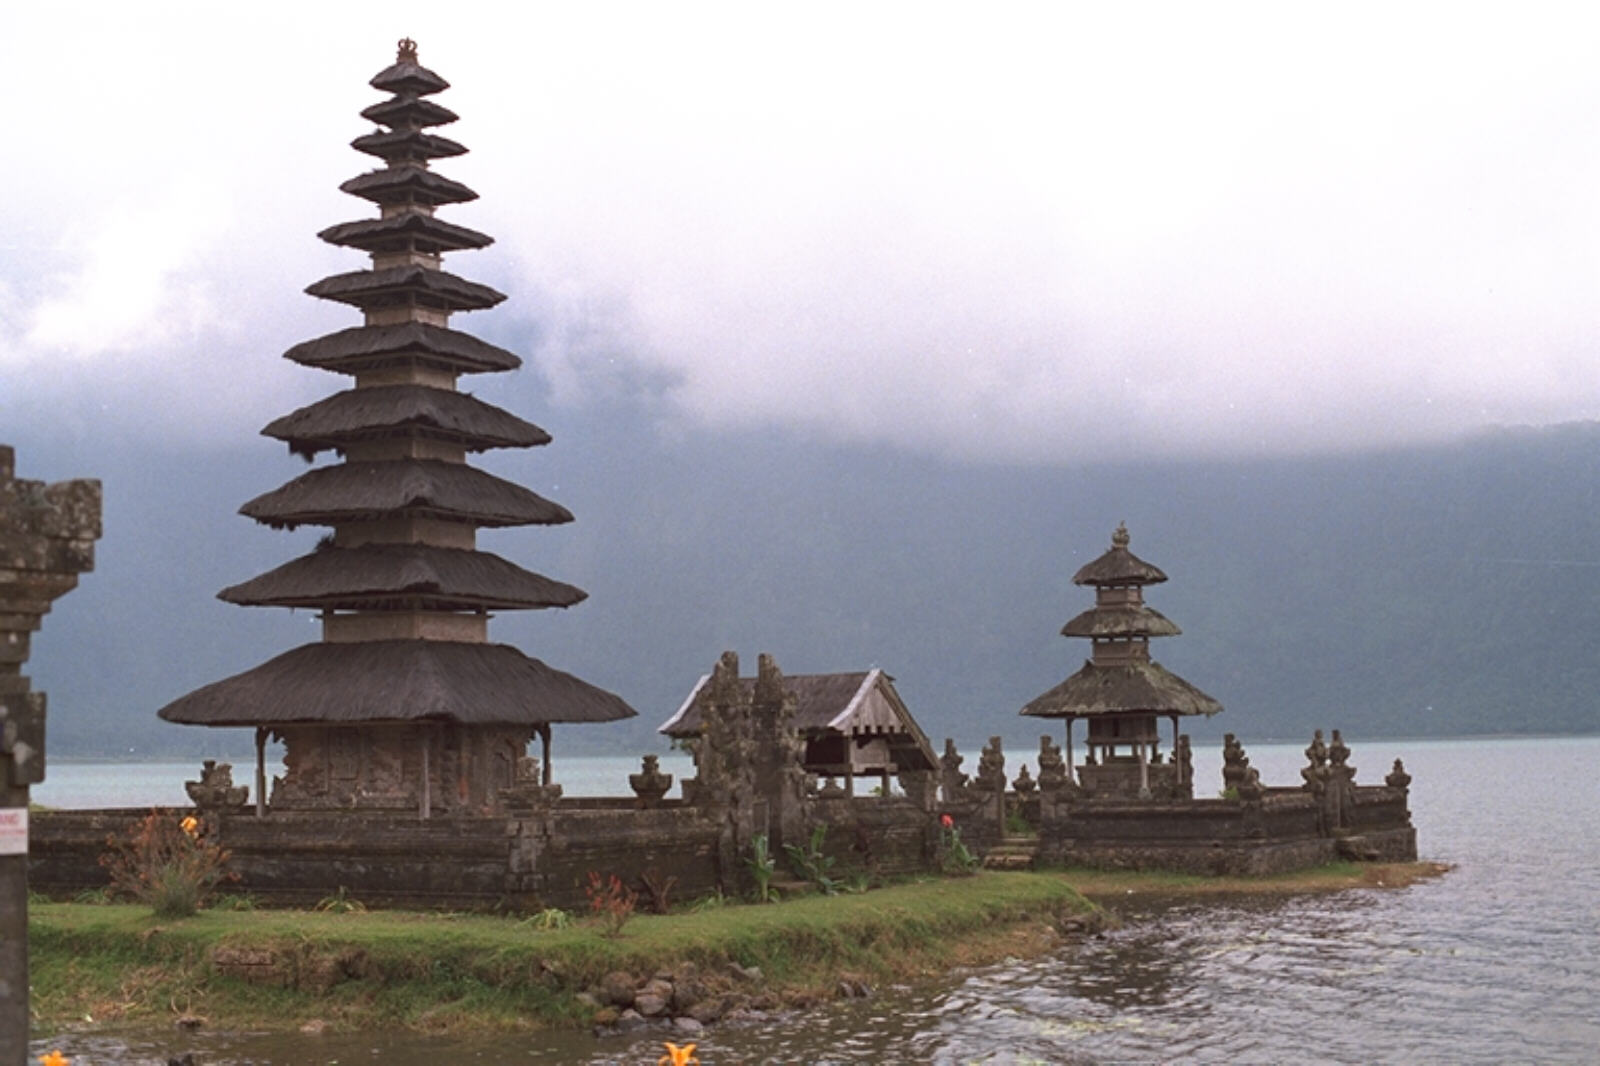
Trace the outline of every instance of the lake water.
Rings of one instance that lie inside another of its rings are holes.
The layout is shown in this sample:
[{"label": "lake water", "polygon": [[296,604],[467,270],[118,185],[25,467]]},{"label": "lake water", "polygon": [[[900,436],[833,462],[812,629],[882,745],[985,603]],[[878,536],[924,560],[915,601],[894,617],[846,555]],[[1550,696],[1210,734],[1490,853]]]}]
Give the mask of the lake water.
[{"label": "lake water", "polygon": [[[1125,928],[1044,957],[951,976],[933,984],[754,1026],[713,1028],[696,1037],[703,1066],[743,1063],[1277,1063],[1294,1060],[1336,1063],[1595,1063],[1600,1055],[1600,737],[1539,739],[1353,743],[1360,781],[1378,781],[1399,753],[1414,776],[1411,798],[1422,856],[1457,865],[1447,876],[1400,890],[1367,890],[1279,899],[1141,904],[1125,911]],[[44,1033],[35,1054],[58,1046],[78,1064],[156,1064],[189,1049],[207,1066],[326,1066],[332,1062],[416,1066],[439,1062],[653,1064],[662,1056],[661,1033],[600,1039],[577,1033],[441,1039],[404,1035],[173,1034],[158,1040]],[[1301,745],[1253,746],[1249,755],[1270,784],[1297,781]],[[1197,778],[1220,781],[1219,756],[1197,751]],[[573,761],[557,764],[557,779],[586,775]],[[594,766],[597,781],[612,771]]]}]

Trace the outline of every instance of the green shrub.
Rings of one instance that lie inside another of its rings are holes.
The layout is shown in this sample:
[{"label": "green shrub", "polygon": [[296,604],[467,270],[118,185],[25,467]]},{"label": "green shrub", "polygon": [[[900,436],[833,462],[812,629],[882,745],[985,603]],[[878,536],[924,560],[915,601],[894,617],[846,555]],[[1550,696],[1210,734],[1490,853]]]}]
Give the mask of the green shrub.
[{"label": "green shrub", "polygon": [[754,835],[751,843],[752,855],[745,861],[756,883],[756,903],[778,902],[778,894],[771,884],[775,871],[775,860],[769,852],[769,841],[767,835],[763,833]]},{"label": "green shrub", "polygon": [[180,820],[152,811],[127,838],[108,837],[108,851],[99,859],[109,874],[111,893],[125,895],[151,906],[159,917],[172,919],[191,916],[205,903],[218,884],[233,877],[226,869],[229,853],[207,840],[203,824],[192,816]]}]

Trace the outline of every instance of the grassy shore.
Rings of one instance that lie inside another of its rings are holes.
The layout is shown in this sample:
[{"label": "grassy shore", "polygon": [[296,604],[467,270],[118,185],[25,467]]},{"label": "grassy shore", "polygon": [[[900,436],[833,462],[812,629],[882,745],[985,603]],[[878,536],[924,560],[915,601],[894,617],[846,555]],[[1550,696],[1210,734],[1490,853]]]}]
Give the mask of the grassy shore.
[{"label": "grassy shore", "polygon": [[[662,916],[636,915],[615,938],[584,922],[549,930],[534,920],[455,914],[212,909],[181,921],[158,921],[144,906],[40,903],[30,909],[33,1008],[40,1026],[161,1024],[185,1015],[220,1028],[290,1028],[315,1019],[339,1028],[405,1027],[433,1031],[585,1026],[594,1020],[597,1008],[579,995],[617,970],[644,975],[693,967],[703,982],[723,989],[738,986],[759,1006],[807,1006],[832,996],[841,979],[877,984],[923,979],[966,966],[1047,951],[1061,944],[1063,927],[1094,927],[1103,915],[1093,900],[1235,892],[1286,893],[1401,884],[1440,870],[1429,863],[1379,867],[1345,864],[1276,878],[1218,880],[1167,875],[1065,871],[1001,873],[906,883],[857,895],[801,898],[774,905],[705,905]],[[758,986],[750,987],[750,968],[760,969]]]}]

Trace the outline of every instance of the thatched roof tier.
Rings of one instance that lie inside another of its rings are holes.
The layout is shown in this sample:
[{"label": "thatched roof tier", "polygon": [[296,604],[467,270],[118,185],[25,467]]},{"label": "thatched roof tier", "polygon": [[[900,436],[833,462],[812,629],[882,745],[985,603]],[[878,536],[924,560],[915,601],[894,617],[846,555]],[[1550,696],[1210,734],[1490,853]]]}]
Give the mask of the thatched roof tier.
[{"label": "thatched roof tier", "polygon": [[364,270],[329,276],[304,289],[310,295],[344,303],[366,311],[395,306],[422,306],[444,311],[478,310],[492,307],[506,299],[505,295],[487,286],[464,279],[444,271],[416,265],[404,265],[377,270]]},{"label": "thatched roof tier", "polygon": [[412,436],[456,442],[472,452],[494,448],[529,447],[547,444],[552,438],[543,429],[466,393],[420,385],[395,385],[348,389],[271,422],[262,431],[263,435],[288,442],[291,451],[309,458],[322,450],[341,449],[355,442],[400,436]]},{"label": "thatched roof tier", "polygon": [[422,166],[403,165],[373,171],[345,181],[339,186],[340,190],[380,205],[415,204],[435,207],[448,204],[468,202],[478,198],[478,194],[464,184],[442,176]]},{"label": "thatched roof tier", "polygon": [[439,75],[419,64],[415,42],[404,38],[399,43],[396,62],[370,79],[369,84],[380,91],[418,96],[431,95],[449,88],[449,83]]},{"label": "thatched roof tier", "polygon": [[370,106],[360,112],[361,116],[377,124],[391,127],[408,129],[442,125],[457,121],[459,116],[449,109],[430,100],[422,99],[414,95],[402,95]]},{"label": "thatched roof tier", "polygon": [[1146,606],[1096,606],[1071,619],[1061,630],[1062,636],[1100,638],[1128,636],[1147,637],[1175,636],[1182,633],[1179,627],[1157,611]]},{"label": "thatched roof tier", "polygon": [[513,483],[460,463],[423,459],[349,462],[314,469],[273,491],[253,499],[240,508],[240,513],[276,528],[317,525],[405,516],[429,517],[465,522],[482,527],[559,524],[573,521],[569,510]]},{"label": "thatched roof tier", "polygon": [[407,213],[378,219],[367,219],[338,224],[320,231],[317,237],[331,244],[356,248],[373,253],[413,250],[431,255],[458,250],[483,248],[493,243],[493,238],[480,232],[419,213]]},{"label": "thatched roof tier", "polygon": [[421,365],[456,373],[482,373],[512,370],[522,366],[521,358],[504,349],[486,343],[466,333],[425,323],[408,322],[399,324],[352,327],[296,345],[283,354],[285,358],[301,364],[341,373],[352,374],[401,366]]},{"label": "thatched roof tier", "polygon": [[1134,556],[1127,548],[1130,538],[1125,525],[1120,525],[1113,535],[1113,547],[1097,559],[1079,569],[1072,580],[1077,585],[1111,586],[1142,585],[1161,583],[1167,580],[1165,573],[1158,568]]},{"label": "thatched roof tier", "polygon": [[158,712],[163,721],[212,726],[257,726],[435,721],[479,725],[536,725],[554,722],[608,722],[637,714],[622,698],[549,666],[508,645],[416,640],[398,640],[348,644],[315,643],[293,649],[251,670],[206,686],[167,705]]},{"label": "thatched roof tier", "polygon": [[1224,709],[1217,701],[1186,681],[1153,662],[1135,662],[1113,665],[1098,665],[1087,661],[1082,669],[1057,686],[1028,703],[1020,712],[1024,715],[1053,718],[1102,716],[1116,714],[1213,715]]},{"label": "thatched roof tier", "polygon": [[325,547],[217,594],[219,599],[241,605],[308,607],[330,610],[383,608],[449,611],[535,609],[572,606],[586,598],[585,591],[523,569],[492,553],[414,544],[370,544],[352,548]]},{"label": "thatched roof tier", "polygon": [[432,159],[452,157],[466,154],[466,146],[450,139],[418,130],[378,131],[358,137],[351,141],[351,146],[362,152],[381,158],[388,164],[421,162]]}]

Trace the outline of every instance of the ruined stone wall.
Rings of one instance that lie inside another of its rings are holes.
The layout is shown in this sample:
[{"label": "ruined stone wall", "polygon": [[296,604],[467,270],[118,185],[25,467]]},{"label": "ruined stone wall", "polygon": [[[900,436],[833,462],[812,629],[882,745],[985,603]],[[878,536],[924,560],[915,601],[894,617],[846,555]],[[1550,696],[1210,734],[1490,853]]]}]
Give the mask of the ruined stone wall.
[{"label": "ruined stone wall", "polygon": [[823,852],[835,859],[834,871],[844,874],[860,871],[880,876],[895,876],[923,872],[936,867],[936,820],[917,803],[904,797],[865,796],[816,799],[810,805],[811,824],[826,824]]},{"label": "ruined stone wall", "polygon": [[660,885],[673,877],[672,898],[679,901],[705,896],[717,891],[736,892],[741,871],[723,868],[718,858],[719,825],[692,807],[674,804],[646,810],[596,807],[584,800],[582,805],[558,804],[543,814],[519,818],[507,826],[511,837],[510,869],[514,892],[526,905],[557,906],[574,911],[587,906],[586,888],[591,870],[606,878],[614,875],[631,888],[642,891],[641,879],[648,877]]}]

